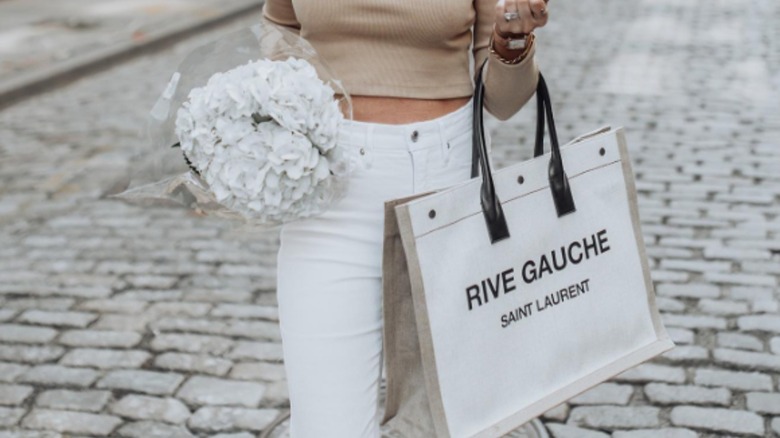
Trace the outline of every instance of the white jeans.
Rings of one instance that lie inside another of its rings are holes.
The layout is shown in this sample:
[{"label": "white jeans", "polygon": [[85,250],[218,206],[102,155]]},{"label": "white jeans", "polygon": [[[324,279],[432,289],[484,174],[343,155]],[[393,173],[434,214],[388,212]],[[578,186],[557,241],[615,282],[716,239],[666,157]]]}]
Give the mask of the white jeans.
[{"label": "white jeans", "polygon": [[278,254],[278,305],[284,362],[287,376],[291,409],[290,438],[376,438],[380,436],[379,423],[381,412],[378,400],[380,381],[383,374],[381,265],[383,237],[384,201],[415,193],[446,187],[470,178],[472,130],[472,101],[459,109],[435,119],[400,125],[347,121],[339,134],[339,144],[357,157],[359,169],[353,174],[345,197],[321,216],[285,224],[281,232],[281,244]]}]

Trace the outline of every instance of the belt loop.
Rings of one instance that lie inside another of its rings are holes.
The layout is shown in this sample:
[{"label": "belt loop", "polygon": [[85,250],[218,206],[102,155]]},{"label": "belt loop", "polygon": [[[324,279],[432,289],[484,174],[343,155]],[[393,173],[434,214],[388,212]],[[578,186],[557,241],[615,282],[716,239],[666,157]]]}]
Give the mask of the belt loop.
[{"label": "belt loop", "polygon": [[364,162],[366,164],[366,168],[370,168],[372,164],[373,159],[374,139],[374,124],[368,124],[365,134],[365,138],[363,147],[366,153],[361,158]]},{"label": "belt loop", "polygon": [[444,122],[441,120],[437,120],[438,131],[440,147],[441,152],[443,160],[445,165],[448,164],[451,150],[452,146],[449,141],[449,133],[446,126],[444,126]]}]

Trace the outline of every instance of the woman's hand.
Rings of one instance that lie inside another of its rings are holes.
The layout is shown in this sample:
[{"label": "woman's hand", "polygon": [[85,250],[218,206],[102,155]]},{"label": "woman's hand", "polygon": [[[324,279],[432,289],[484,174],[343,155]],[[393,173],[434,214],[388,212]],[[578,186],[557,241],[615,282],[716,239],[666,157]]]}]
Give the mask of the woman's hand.
[{"label": "woman's hand", "polygon": [[500,36],[510,36],[530,33],[535,29],[545,25],[548,19],[547,0],[498,0],[495,9],[495,16],[496,30]]}]

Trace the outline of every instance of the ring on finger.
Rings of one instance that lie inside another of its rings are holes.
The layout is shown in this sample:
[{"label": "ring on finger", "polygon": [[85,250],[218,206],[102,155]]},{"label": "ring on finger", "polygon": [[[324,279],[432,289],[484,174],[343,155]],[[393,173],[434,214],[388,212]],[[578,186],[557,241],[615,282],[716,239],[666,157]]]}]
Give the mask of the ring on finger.
[{"label": "ring on finger", "polygon": [[518,12],[505,12],[504,14],[504,18],[507,22],[512,20],[513,19],[517,19],[519,16]]}]

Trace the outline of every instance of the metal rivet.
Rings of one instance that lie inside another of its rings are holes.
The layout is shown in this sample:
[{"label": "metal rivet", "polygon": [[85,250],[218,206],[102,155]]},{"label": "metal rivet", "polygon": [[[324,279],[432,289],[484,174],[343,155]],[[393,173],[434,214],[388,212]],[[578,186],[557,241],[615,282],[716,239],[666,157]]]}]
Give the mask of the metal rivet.
[{"label": "metal rivet", "polygon": [[601,149],[600,147],[599,154],[602,156],[604,156],[606,151],[605,150],[603,147]]},{"label": "metal rivet", "polygon": [[517,180],[518,184],[523,184],[524,182],[524,178],[521,174],[520,176],[518,176]]},{"label": "metal rivet", "polygon": [[411,135],[411,137],[412,141],[416,142],[417,141],[419,136],[419,132],[416,130],[414,130]]},{"label": "metal rivet", "polygon": [[429,212],[429,218],[434,219],[436,215],[436,211],[432,209]]},{"label": "metal rivet", "polygon": [[364,148],[360,148],[359,152],[361,155],[365,155],[365,150]]}]

